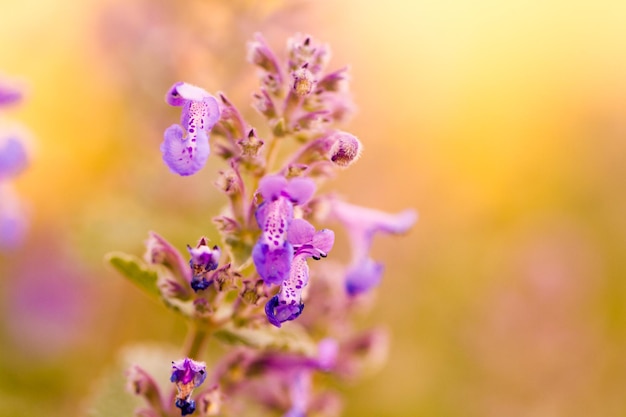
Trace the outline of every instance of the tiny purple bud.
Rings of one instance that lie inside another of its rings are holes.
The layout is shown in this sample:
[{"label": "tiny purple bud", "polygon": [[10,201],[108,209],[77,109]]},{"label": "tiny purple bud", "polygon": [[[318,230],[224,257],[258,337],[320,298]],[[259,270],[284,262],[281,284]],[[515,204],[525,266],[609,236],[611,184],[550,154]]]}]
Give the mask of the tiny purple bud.
[{"label": "tiny purple bud", "polygon": [[243,139],[237,142],[241,147],[243,155],[250,157],[256,157],[258,154],[260,149],[263,145],[264,141],[259,138],[256,134],[255,129],[250,129],[247,136]]},{"label": "tiny purple bud", "polygon": [[194,248],[187,246],[191,258],[189,262],[192,275],[191,285],[194,291],[204,290],[211,284],[206,278],[206,273],[214,270],[217,268],[221,252],[218,246],[214,246],[212,249],[208,246],[206,238],[202,237],[196,247]]},{"label": "tiny purple bud", "polygon": [[150,405],[153,410],[158,411],[162,410],[162,403],[161,394],[157,384],[149,374],[138,365],[133,365],[126,371],[127,383],[127,390],[136,395],[143,397]]},{"label": "tiny purple bud", "polygon": [[275,105],[268,92],[265,88],[261,88],[260,93],[253,94],[254,101],[253,102],[253,107],[260,113],[269,119],[275,118],[277,114]]},{"label": "tiny purple bud", "polygon": [[281,79],[280,67],[278,61],[278,60],[273,52],[269,47],[261,34],[257,32],[254,35],[254,40],[248,43],[248,51],[247,60],[251,63],[258,66],[267,72],[273,75],[279,79]]},{"label": "tiny purple bud", "polygon": [[315,80],[313,75],[306,65],[292,72],[293,83],[292,86],[292,91],[298,96],[303,97],[309,95],[313,90],[315,86]]},{"label": "tiny purple bud", "polygon": [[359,159],[362,149],[361,142],[353,135],[347,132],[337,131],[328,139],[333,142],[326,156],[336,165],[343,168],[350,166],[354,162]]}]

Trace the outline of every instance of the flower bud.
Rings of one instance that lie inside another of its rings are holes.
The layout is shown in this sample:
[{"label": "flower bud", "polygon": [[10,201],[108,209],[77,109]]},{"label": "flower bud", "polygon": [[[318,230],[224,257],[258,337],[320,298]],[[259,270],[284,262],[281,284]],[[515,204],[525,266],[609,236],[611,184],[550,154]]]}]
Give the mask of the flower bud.
[{"label": "flower bud", "polygon": [[274,74],[280,77],[280,67],[277,59],[273,52],[269,47],[260,33],[254,33],[254,40],[248,43],[247,60],[251,63],[259,67],[270,74]]},{"label": "flower bud", "polygon": [[144,370],[139,365],[133,365],[126,371],[127,383],[127,388],[129,392],[142,397],[148,402],[153,410],[162,410],[162,404],[161,395],[157,385],[153,378]]},{"label": "flower bud", "polygon": [[313,75],[309,69],[307,63],[300,68],[292,72],[292,76],[293,80],[292,89],[296,95],[300,97],[304,97],[310,95],[314,88],[315,84],[315,80]]},{"label": "flower bud", "polygon": [[336,165],[344,168],[349,166],[360,157],[362,146],[359,140],[354,136],[348,133],[339,131],[334,134],[331,138],[332,144],[327,155],[328,159]]},{"label": "flower bud", "polygon": [[221,391],[217,385],[216,385],[203,392],[198,396],[197,400],[197,404],[200,415],[205,416],[219,416],[222,406],[222,400],[223,400]]},{"label": "flower bud", "polygon": [[247,136],[243,139],[237,142],[241,148],[242,152],[244,156],[252,157],[256,157],[258,155],[260,148],[264,145],[264,141],[259,138],[256,134],[255,129],[250,129]]}]

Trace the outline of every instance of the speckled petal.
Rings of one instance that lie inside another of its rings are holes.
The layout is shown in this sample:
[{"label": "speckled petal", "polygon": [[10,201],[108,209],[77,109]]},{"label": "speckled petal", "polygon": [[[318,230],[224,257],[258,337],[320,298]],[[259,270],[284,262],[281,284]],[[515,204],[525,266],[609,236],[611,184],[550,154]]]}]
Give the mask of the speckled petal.
[{"label": "speckled petal", "polygon": [[210,152],[208,137],[205,131],[199,131],[196,138],[183,138],[184,131],[180,125],[172,125],[164,132],[164,141],[161,145],[161,151],[163,155],[163,159],[172,172],[185,176],[191,175],[199,171],[205,164]]},{"label": "speckled petal", "polygon": [[286,240],[281,247],[270,250],[268,245],[258,241],[253,249],[252,256],[257,271],[263,280],[268,284],[281,284],[288,276],[291,263],[293,256],[293,247]]},{"label": "speckled petal", "polygon": [[303,219],[294,219],[291,223],[288,230],[287,238],[290,243],[294,245],[301,245],[312,242],[315,234],[315,230],[314,226],[307,221]]}]

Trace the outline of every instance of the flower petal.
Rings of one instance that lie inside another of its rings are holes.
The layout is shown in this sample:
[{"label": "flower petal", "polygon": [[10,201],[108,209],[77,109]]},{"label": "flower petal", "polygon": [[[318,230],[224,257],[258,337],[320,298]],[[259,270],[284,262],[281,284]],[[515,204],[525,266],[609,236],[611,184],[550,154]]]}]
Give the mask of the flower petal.
[{"label": "flower petal", "polygon": [[292,245],[285,241],[282,247],[272,249],[266,244],[258,241],[253,250],[252,255],[255,266],[258,273],[265,282],[269,284],[281,284],[288,276],[293,255],[293,249]]},{"label": "flower petal", "polygon": [[372,259],[369,258],[351,268],[346,275],[346,281],[345,283],[348,294],[352,296],[365,292],[378,285],[381,280],[382,274],[384,270],[384,265],[380,263],[374,262]]},{"label": "flower petal", "polygon": [[290,180],[285,190],[294,204],[299,205],[305,204],[313,195],[316,188],[315,183],[311,179],[307,178],[302,178],[298,177]]},{"label": "flower petal", "polygon": [[260,180],[258,189],[265,201],[272,201],[277,199],[281,195],[282,191],[286,188],[287,184],[287,180],[283,176],[277,175],[270,175],[266,176]]},{"label": "flower petal", "polygon": [[182,127],[178,125],[172,125],[164,132],[164,141],[161,145],[161,151],[163,155],[163,159],[172,172],[185,176],[191,175],[199,171],[205,164],[210,152],[208,137],[205,131],[201,131],[197,132],[197,140],[193,141],[183,138],[184,133]]},{"label": "flower petal", "polygon": [[0,139],[0,180],[15,176],[24,170],[28,164],[28,157],[26,149],[22,140],[14,136],[9,136]]},{"label": "flower petal", "polygon": [[294,219],[291,223],[288,230],[287,234],[287,238],[289,242],[293,245],[302,245],[307,243],[312,242],[315,234],[315,230],[314,226],[307,221],[303,219]]}]

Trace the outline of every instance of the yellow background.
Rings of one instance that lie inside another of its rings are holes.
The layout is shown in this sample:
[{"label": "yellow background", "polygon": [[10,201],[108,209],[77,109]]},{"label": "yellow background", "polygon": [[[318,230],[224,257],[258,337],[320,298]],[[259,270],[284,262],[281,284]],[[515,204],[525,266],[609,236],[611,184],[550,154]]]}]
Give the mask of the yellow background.
[{"label": "yellow background", "polygon": [[4,121],[18,121],[30,129],[34,154],[31,168],[15,182],[29,208],[32,225],[24,247],[0,256],[0,415],[79,415],[98,378],[111,366],[120,347],[133,342],[181,340],[185,327],[105,266],[101,256],[112,249],[140,254],[148,230],[156,230],[181,247],[201,235],[216,236],[210,219],[225,201],[211,186],[218,164],[213,162],[197,177],[182,182],[163,167],[158,148],[163,130],[179,116],[162,101],[166,89],[178,79],[226,92],[247,113],[254,72],[245,62],[245,41],[261,30],[276,49],[283,52],[285,38],[296,31],[308,32],[333,47],[332,69],[350,63],[357,113],[347,127],[365,143],[362,159],[330,184],[353,202],[392,211],[414,207],[421,219],[409,235],[397,238],[378,237],[373,256],[388,265],[374,312],[366,322],[385,325],[393,335],[388,364],[379,373],[347,387],[346,416],[474,416],[479,417],[626,416],[626,252],[626,4],[622,1],[425,0],[272,2],[11,0],[0,3],[0,71],[29,85],[24,104],[4,114]]}]

